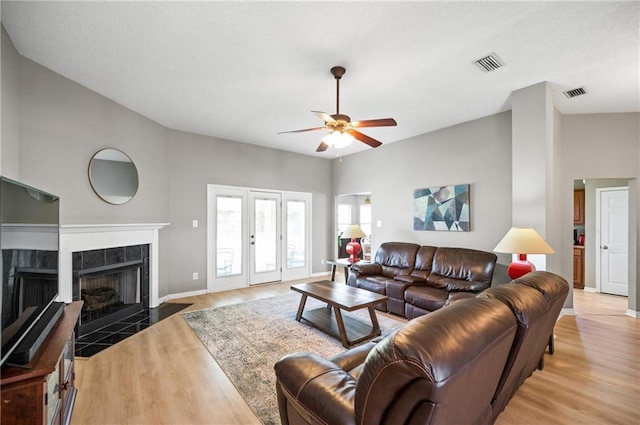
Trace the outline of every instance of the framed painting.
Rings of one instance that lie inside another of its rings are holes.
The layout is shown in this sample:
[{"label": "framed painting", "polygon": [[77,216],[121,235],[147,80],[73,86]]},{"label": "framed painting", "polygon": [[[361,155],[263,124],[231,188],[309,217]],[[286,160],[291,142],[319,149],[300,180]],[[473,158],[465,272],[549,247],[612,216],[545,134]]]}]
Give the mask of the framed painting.
[{"label": "framed painting", "polygon": [[413,219],[413,223],[414,230],[459,231],[470,231],[470,207],[469,184],[432,187],[414,190],[413,197],[413,204],[414,208]]}]

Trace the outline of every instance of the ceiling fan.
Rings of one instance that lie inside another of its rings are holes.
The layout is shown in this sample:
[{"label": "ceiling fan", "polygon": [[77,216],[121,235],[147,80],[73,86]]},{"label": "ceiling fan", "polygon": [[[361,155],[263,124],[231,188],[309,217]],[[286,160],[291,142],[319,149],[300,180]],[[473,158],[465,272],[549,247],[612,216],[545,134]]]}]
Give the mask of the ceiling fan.
[{"label": "ceiling fan", "polygon": [[346,71],[344,67],[340,66],[334,66],[330,71],[336,80],[336,113],[331,115],[324,112],[316,111],[311,111],[325,121],[325,126],[282,132],[277,134],[294,133],[329,129],[330,133],[323,138],[319,146],[317,147],[316,152],[324,152],[330,145],[340,149],[351,143],[354,138],[374,148],[380,146],[381,142],[356,130],[357,128],[370,127],[396,126],[397,122],[392,118],[388,118],[376,119],[352,122],[349,116],[340,113],[339,103],[340,85],[340,80]]}]

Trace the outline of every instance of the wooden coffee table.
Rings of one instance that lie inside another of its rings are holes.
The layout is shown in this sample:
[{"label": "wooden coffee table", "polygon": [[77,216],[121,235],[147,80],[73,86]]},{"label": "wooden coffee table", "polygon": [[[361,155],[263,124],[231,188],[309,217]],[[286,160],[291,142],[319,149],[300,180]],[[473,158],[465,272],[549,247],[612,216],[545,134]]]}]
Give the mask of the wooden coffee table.
[{"label": "wooden coffee table", "polygon": [[[389,297],[366,290],[328,281],[319,281],[317,282],[305,283],[291,286],[291,289],[302,294],[296,318],[301,323],[303,319],[313,326],[327,333],[340,339],[344,347],[348,348],[356,344],[381,334],[379,325],[373,305],[387,301]],[[364,308],[368,309],[371,321],[371,325],[341,314],[341,309],[349,312]],[[327,303],[327,307],[323,307],[312,310],[304,310],[307,297],[311,297]]]}]

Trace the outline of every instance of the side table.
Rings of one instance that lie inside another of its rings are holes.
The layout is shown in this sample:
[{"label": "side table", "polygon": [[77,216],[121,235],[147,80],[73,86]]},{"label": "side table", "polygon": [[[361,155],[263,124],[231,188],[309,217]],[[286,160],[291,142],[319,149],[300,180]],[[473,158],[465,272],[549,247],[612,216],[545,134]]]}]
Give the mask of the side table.
[{"label": "side table", "polygon": [[348,279],[349,270],[352,265],[359,262],[352,262],[347,258],[338,258],[340,259],[329,260],[325,260],[325,264],[331,265],[331,281],[335,283],[335,276],[337,267],[343,267],[344,271],[345,279],[345,285]]}]

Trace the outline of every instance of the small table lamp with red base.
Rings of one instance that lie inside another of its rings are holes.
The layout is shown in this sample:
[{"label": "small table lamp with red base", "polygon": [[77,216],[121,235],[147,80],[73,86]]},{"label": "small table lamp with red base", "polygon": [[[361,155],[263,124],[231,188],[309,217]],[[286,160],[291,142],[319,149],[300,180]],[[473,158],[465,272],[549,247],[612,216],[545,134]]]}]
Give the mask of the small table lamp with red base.
[{"label": "small table lamp with red base", "polygon": [[527,227],[512,227],[494,249],[495,252],[518,254],[518,259],[513,261],[508,268],[508,274],[511,279],[515,279],[535,270],[535,266],[531,262],[527,260],[527,254],[551,254],[555,252],[533,228]]},{"label": "small table lamp with red base", "polygon": [[346,248],[346,252],[350,254],[349,259],[350,262],[355,262],[359,261],[358,254],[362,249],[360,244],[355,240],[358,238],[362,238],[367,236],[358,224],[354,225],[349,225],[342,234],[340,238],[351,238],[351,241],[347,244]]}]

